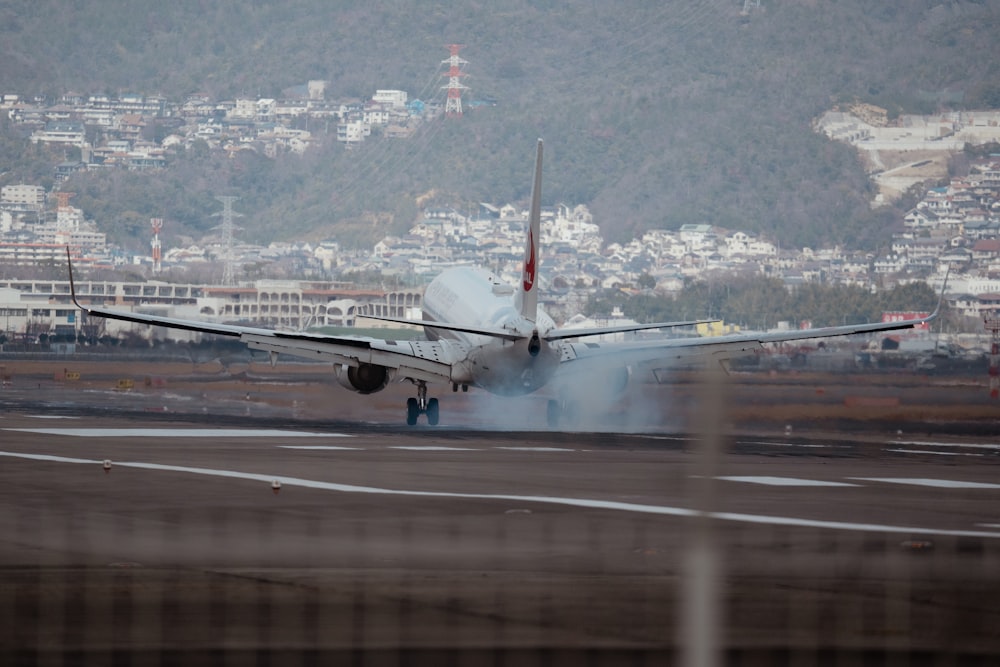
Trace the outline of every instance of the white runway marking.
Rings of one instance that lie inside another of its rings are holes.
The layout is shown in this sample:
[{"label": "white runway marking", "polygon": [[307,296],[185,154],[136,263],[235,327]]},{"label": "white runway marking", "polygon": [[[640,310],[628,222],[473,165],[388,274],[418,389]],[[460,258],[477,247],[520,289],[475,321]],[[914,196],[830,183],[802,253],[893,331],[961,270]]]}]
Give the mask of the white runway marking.
[{"label": "white runway marking", "polygon": [[455,447],[446,446],[388,446],[389,449],[420,451],[477,451],[473,448]]},{"label": "white runway marking", "polygon": [[786,442],[761,441],[747,441],[743,444],[754,445],[758,445],[784,447],[790,447],[813,448],[819,449],[828,448],[834,448],[834,445],[824,444],[790,443]]},{"label": "white runway marking", "polygon": [[952,489],[1000,489],[1000,484],[950,480],[946,480],[923,478],[881,478],[851,477],[856,480],[888,483]]},{"label": "white runway marking", "polygon": [[279,445],[278,448],[298,450],[346,450],[361,451],[365,449],[363,448],[344,446],[328,446],[324,445],[310,446],[284,445]]},{"label": "white runway marking", "polygon": [[766,476],[722,476],[715,479],[726,481],[742,482],[774,486],[815,487],[855,487],[859,485],[841,482]]},{"label": "white runway marking", "polygon": [[1000,450],[1000,444],[966,443],[916,441],[896,440],[886,443],[891,445],[931,447],[954,448],[986,449],[991,450]]},{"label": "white runway marking", "polygon": [[[688,517],[703,516],[702,512],[684,508],[592,499],[543,496],[529,496],[509,494],[481,494],[435,491],[412,491],[343,484],[296,478],[232,471],[138,462],[115,462],[116,469],[132,468],[256,481],[270,486],[276,479],[280,479],[283,489],[298,487],[346,493],[358,493],[415,497],[485,500],[499,500],[520,503],[538,503],[591,509],[610,510],[667,516]],[[859,531],[948,536],[978,537],[1000,539],[1000,532],[938,529],[849,522],[812,520],[798,518],[719,512],[705,515],[722,520],[762,525],[774,525]],[[102,461],[58,456],[0,451],[0,456],[50,462],[100,466]]]},{"label": "white runway marking", "polygon": [[7,428],[2,430],[21,432],[75,437],[132,438],[209,438],[236,437],[240,438],[271,437],[303,438],[312,437],[350,437],[345,434],[333,433],[316,433],[299,431],[242,429],[177,429],[125,428],[121,429],[107,428]]},{"label": "white runway marking", "polygon": [[947,456],[957,456],[980,457],[985,456],[982,453],[968,452],[938,451],[930,450],[898,449],[888,449],[885,451],[892,453],[908,453]]},{"label": "white runway marking", "polygon": [[500,446],[494,448],[497,449],[512,451],[537,452],[571,452],[576,450],[569,448],[547,447],[535,447],[513,446]]},{"label": "white runway marking", "polygon": [[54,420],[65,419],[67,420],[78,419],[78,417],[65,415],[29,415],[30,418],[37,419],[50,419]]}]

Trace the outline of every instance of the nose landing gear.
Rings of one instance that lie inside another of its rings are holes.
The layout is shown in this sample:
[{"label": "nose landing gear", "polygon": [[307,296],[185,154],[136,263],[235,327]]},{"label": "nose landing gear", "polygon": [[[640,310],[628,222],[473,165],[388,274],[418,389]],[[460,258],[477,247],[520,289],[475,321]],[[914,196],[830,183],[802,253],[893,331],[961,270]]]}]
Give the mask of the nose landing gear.
[{"label": "nose landing gear", "polygon": [[427,398],[427,389],[426,382],[422,381],[417,381],[417,397],[412,397],[407,400],[407,424],[411,426],[415,425],[418,419],[421,414],[426,414],[428,424],[435,427],[439,422],[439,403],[437,398]]}]

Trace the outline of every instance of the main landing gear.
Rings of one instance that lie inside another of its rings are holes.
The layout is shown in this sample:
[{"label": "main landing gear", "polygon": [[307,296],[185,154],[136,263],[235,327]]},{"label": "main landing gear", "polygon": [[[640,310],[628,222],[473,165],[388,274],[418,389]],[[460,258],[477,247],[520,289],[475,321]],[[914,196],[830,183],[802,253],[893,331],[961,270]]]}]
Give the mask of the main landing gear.
[{"label": "main landing gear", "polygon": [[416,424],[419,416],[426,413],[428,425],[434,426],[439,423],[439,403],[437,398],[427,398],[427,389],[426,382],[422,381],[417,381],[417,397],[412,397],[407,400],[407,424],[411,426]]}]

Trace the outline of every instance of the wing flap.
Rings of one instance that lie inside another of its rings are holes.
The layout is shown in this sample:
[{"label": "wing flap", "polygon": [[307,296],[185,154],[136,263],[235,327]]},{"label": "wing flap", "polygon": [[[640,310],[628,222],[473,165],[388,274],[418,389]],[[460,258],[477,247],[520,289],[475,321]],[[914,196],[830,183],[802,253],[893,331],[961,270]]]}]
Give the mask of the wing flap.
[{"label": "wing flap", "polygon": [[761,341],[751,338],[739,340],[703,342],[709,339],[677,339],[658,341],[646,341],[633,344],[625,343],[612,343],[603,345],[596,343],[567,343],[562,346],[563,353],[562,362],[572,365],[582,365],[590,363],[606,363],[612,360],[617,363],[629,365],[681,362],[697,358],[729,358],[753,354],[762,349]]},{"label": "wing flap", "polygon": [[271,330],[235,325],[218,324],[200,321],[179,319],[140,313],[95,308],[78,304],[75,304],[88,315],[140,324],[159,326],[164,326],[169,328],[234,337],[238,337],[245,333],[253,333],[259,335],[275,335]]},{"label": "wing flap", "polygon": [[526,336],[515,331],[493,327],[486,327],[429,320],[416,320],[370,315],[363,315],[362,317],[375,320],[391,322],[429,329],[447,330],[480,335],[513,341],[525,338]]},{"label": "wing flap", "polygon": [[457,357],[459,352],[451,341],[391,341],[376,339],[302,335],[260,335],[249,333],[241,336],[241,340],[252,349],[313,359],[351,366],[370,364],[396,369],[401,377],[432,382],[449,382],[452,376],[452,360]]},{"label": "wing flap", "polygon": [[709,323],[719,321],[714,319],[650,323],[646,324],[638,323],[634,324],[602,327],[582,328],[559,328],[546,332],[542,338],[550,341],[574,338],[596,336],[617,333],[622,333],[671,328]]},{"label": "wing flap", "polygon": [[713,337],[655,340],[620,343],[596,343],[578,342],[562,344],[562,361],[566,369],[575,373],[585,369],[599,368],[610,363],[645,367],[651,369],[659,365],[668,366],[673,363],[712,360],[722,362],[732,359],[753,354],[763,349],[763,344],[832,337],[863,333],[874,333],[911,328],[933,320],[938,315],[936,311],[925,318],[889,323],[872,323],[788,331],[750,333]]}]

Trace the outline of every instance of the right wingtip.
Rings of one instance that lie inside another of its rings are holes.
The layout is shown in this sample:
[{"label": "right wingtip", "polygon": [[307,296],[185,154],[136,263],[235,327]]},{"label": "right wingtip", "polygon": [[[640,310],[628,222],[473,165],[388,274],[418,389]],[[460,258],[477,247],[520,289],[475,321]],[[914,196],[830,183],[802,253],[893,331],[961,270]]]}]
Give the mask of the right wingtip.
[{"label": "right wingtip", "polygon": [[933,311],[919,322],[921,324],[928,324],[939,317],[944,300],[948,281],[950,274],[951,267],[950,263],[947,267],[946,271],[938,297],[937,303]]},{"label": "right wingtip", "polygon": [[938,301],[933,312],[929,317],[928,320],[936,319],[939,315],[944,300],[951,269],[951,265],[948,264],[939,295]]}]

